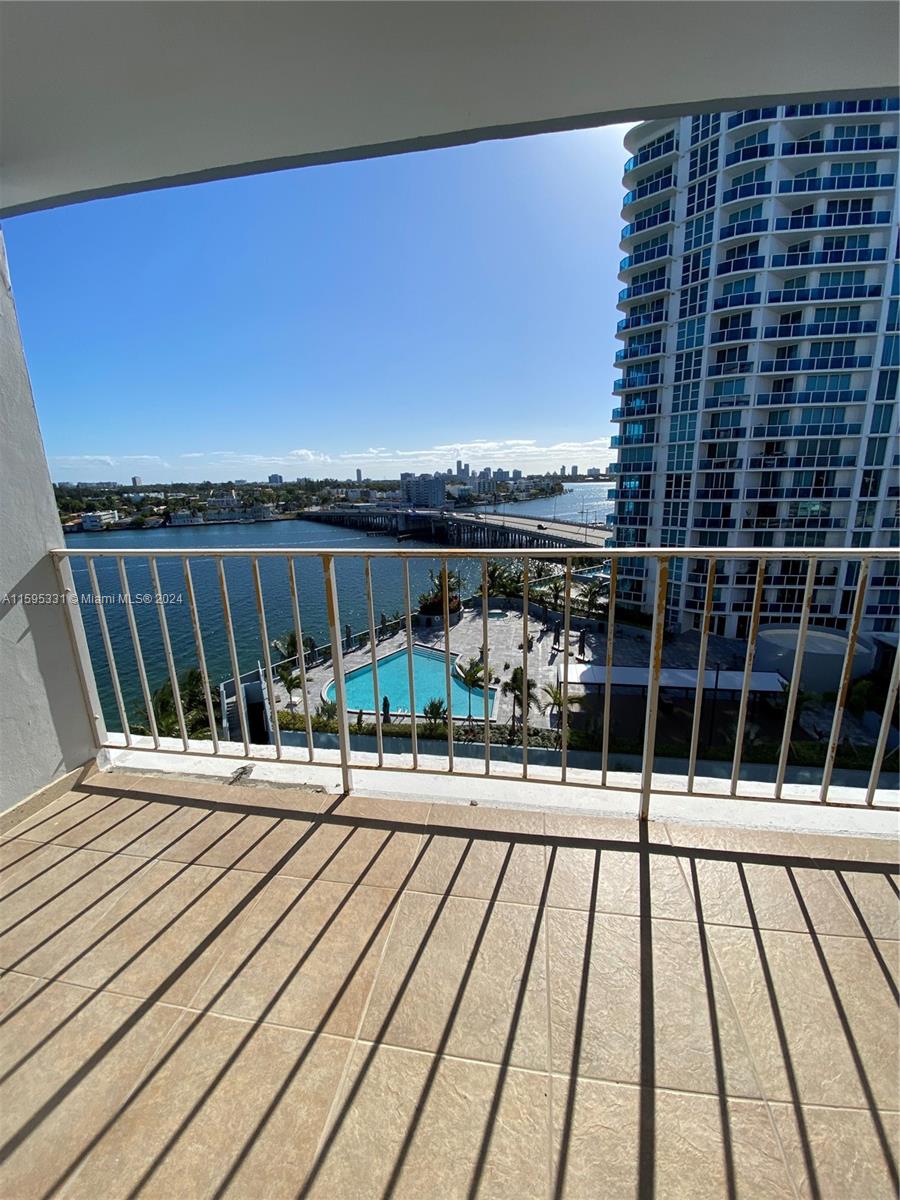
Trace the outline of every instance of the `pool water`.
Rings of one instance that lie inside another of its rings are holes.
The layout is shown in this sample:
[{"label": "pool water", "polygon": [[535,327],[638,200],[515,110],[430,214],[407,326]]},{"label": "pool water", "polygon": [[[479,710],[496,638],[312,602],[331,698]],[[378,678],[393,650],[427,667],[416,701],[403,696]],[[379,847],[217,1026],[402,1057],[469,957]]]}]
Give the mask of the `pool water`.
[{"label": "pool water", "polygon": [[[430,699],[439,699],[447,703],[444,652],[414,645],[413,652],[415,697],[417,713],[421,714]],[[382,706],[387,695],[392,713],[410,712],[407,651],[402,649],[377,660],[380,701]],[[345,684],[348,711],[375,711],[372,665],[364,665],[345,674]],[[483,689],[469,689],[454,670],[451,674],[451,690],[452,712],[455,717],[467,716],[469,711],[469,698],[471,694],[472,717],[483,717]],[[325,688],[325,699],[334,700],[334,681]],[[492,710],[497,689],[489,688],[489,702]],[[455,662],[456,654],[450,658]]]}]

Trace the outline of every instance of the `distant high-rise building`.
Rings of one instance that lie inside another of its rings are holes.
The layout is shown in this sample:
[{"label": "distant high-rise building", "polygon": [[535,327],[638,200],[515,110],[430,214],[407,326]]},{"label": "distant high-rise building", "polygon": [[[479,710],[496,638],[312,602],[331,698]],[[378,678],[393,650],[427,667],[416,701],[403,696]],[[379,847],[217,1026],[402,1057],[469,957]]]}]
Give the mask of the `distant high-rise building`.
[{"label": "distant high-rise building", "polygon": [[570,469],[570,476],[574,478],[578,476],[579,472],[577,465],[572,465]]},{"label": "distant high-rise building", "polygon": [[512,478],[515,482],[522,479],[522,471],[517,468],[512,470]]},{"label": "distant high-rise building", "polygon": [[560,472],[559,472],[561,476],[565,477],[567,470],[566,466],[563,464],[560,468]]},{"label": "distant high-rise building", "polygon": [[132,487],[139,487],[143,485],[143,481],[141,477],[135,475],[131,477]]},{"label": "distant high-rise building", "polygon": [[363,478],[361,469],[357,467],[356,472],[356,479],[357,485],[361,483]]},{"label": "distant high-rise building", "polygon": [[278,474],[270,474],[268,478],[268,483],[273,486],[277,486],[283,484],[283,479],[282,475]]},{"label": "distant high-rise building", "polygon": [[462,475],[463,464],[461,459],[456,459],[456,477],[461,479]]},{"label": "distant high-rise building", "polygon": [[[754,564],[740,561],[740,547],[862,547],[900,544],[897,475],[900,279],[897,188],[898,98],[892,97],[787,104],[645,122],[628,131],[623,218],[618,362],[623,372],[613,387],[618,396],[613,529],[616,546],[723,547],[712,629],[717,634],[746,637],[753,603]],[[848,629],[860,565],[849,557],[826,572],[812,599],[815,625]],[[807,564],[795,558],[769,564],[762,609],[763,622],[797,624]],[[667,621],[681,628],[703,624],[706,563],[688,559],[669,582]],[[619,568],[619,601],[649,611],[653,604],[655,567],[635,558]],[[866,606],[863,629],[895,634],[898,624],[896,590],[885,583]]]},{"label": "distant high-rise building", "polygon": [[422,475],[416,477],[408,475],[402,480],[403,503],[418,507],[439,507],[445,503],[446,497],[446,481],[440,474],[436,476]]}]

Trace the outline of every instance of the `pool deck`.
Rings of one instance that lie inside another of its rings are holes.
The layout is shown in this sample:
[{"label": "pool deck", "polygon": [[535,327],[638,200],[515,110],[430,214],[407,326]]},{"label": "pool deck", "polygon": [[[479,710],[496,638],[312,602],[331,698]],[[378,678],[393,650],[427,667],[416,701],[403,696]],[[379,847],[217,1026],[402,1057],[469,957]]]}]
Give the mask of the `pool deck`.
[{"label": "pool deck", "polygon": [[[491,619],[489,623],[489,661],[493,686],[501,687],[522,660],[523,619],[520,613],[511,612],[503,619]],[[546,700],[542,688],[555,683],[563,662],[561,652],[553,649],[552,624],[544,631],[540,618],[530,617],[528,627],[534,644],[528,655],[528,674],[535,682],[541,702]],[[614,665],[636,667],[649,665],[649,630],[616,623],[613,652]],[[465,611],[459,623],[450,630],[450,651],[464,660],[479,657],[483,636],[481,613]],[[666,667],[696,667],[699,635],[692,631],[668,639],[664,647],[663,662]],[[708,662],[721,665],[725,669],[743,669],[745,645],[735,640],[710,636]],[[333,678],[331,663],[307,670],[307,688],[311,713],[320,704],[323,689]],[[571,658],[570,663],[583,662],[604,663],[606,654],[606,636],[604,625],[599,632],[587,632],[584,659]],[[443,628],[414,629],[414,643],[443,651],[444,646]],[[402,631],[376,641],[376,654],[380,658],[406,648],[406,633]],[[502,725],[510,722],[512,715],[512,698],[498,690],[492,720]],[[371,647],[344,654],[345,673],[372,663]],[[528,720],[531,725],[546,728],[550,726],[550,714],[533,710]],[[277,708],[288,708],[287,692],[276,678],[275,688]],[[294,691],[294,710],[302,713],[302,697],[299,687]]]}]

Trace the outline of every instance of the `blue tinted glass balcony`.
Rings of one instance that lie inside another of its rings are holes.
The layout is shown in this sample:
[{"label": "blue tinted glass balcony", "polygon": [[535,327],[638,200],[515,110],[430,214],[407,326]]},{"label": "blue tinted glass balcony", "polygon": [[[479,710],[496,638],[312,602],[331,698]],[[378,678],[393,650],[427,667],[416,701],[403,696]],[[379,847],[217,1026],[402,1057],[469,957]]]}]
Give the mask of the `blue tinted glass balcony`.
[{"label": "blue tinted glass balcony", "polygon": [[728,238],[749,234],[766,232],[768,228],[768,222],[764,217],[750,220],[738,221],[722,227],[719,232],[719,239],[724,240]]},{"label": "blue tinted glass balcony", "polygon": [[856,285],[837,285],[833,286],[774,290],[768,293],[767,302],[772,305],[785,303],[792,304],[799,302],[841,299],[867,299],[880,297],[882,292],[881,284],[858,284]]},{"label": "blue tinted glass balcony", "polygon": [[735,488],[698,488],[696,492],[696,500],[735,500],[739,499],[740,495],[739,489]]},{"label": "blue tinted glass balcony", "polygon": [[664,211],[638,219],[622,228],[620,240],[624,241],[640,233],[653,228],[673,223],[674,215],[670,207]]},{"label": "blue tinted glass balcony", "polygon": [[727,260],[718,264],[716,270],[717,276],[722,275],[762,269],[766,263],[763,255],[753,255]]},{"label": "blue tinted glass balcony", "polygon": [[734,427],[712,428],[704,429],[701,433],[701,441],[716,441],[741,439],[747,437],[747,427],[741,426]]},{"label": "blue tinted glass balcony", "polygon": [[866,321],[846,321],[799,324],[788,326],[765,326],[762,338],[769,340],[784,338],[795,338],[856,334],[874,334],[877,330],[877,322],[873,320]]},{"label": "blue tinted glass balcony", "polygon": [[[846,499],[851,496],[851,487],[768,487],[766,488],[747,488],[745,495],[746,500],[779,500],[802,499]],[[775,583],[776,578],[769,581]]]},{"label": "blue tinted glass balcony", "polygon": [[887,224],[892,220],[890,210],[871,210],[873,211],[838,213],[814,214],[775,218],[775,231],[805,229],[853,227]]},{"label": "blue tinted glass balcony", "polygon": [[712,517],[695,517],[692,523],[694,528],[699,529],[732,529],[736,528],[736,518]]},{"label": "blue tinted glass balcony", "polygon": [[629,346],[617,351],[615,355],[615,363],[630,360],[641,359],[655,356],[663,353],[664,346],[662,342],[659,341],[637,346]]},{"label": "blue tinted glass balcony", "polygon": [[748,124],[777,119],[777,107],[771,107],[748,109],[734,114],[728,118],[727,126],[729,130]]},{"label": "blue tinted glass balcony", "polygon": [[751,397],[746,392],[738,395],[733,395],[711,396],[706,398],[704,402],[704,410],[720,410],[744,407],[748,407],[750,402]]},{"label": "blue tinted glass balcony", "polygon": [[755,439],[763,439],[770,440],[778,438],[819,437],[844,437],[859,436],[861,432],[861,423],[833,422],[831,423],[783,425],[762,425],[753,427],[751,436]]},{"label": "blue tinted glass balcony", "polygon": [[707,372],[708,377],[718,377],[750,373],[753,369],[753,363],[742,361],[737,362],[720,363],[709,365]]},{"label": "blue tinted glass balcony", "polygon": [[648,430],[640,433],[621,434],[612,436],[610,444],[614,448],[629,446],[647,445],[654,444],[657,440],[657,435],[655,430]]},{"label": "blue tinted glass balcony", "polygon": [[804,141],[788,142],[782,144],[781,152],[783,156],[828,154],[860,151],[897,150],[897,137],[880,135]]},{"label": "blue tinted glass balcony", "polygon": [[761,302],[761,292],[743,292],[717,298],[714,302],[714,311],[719,311],[724,309],[755,306]]},{"label": "blue tinted glass balcony", "polygon": [[666,319],[666,308],[662,306],[648,313],[634,314],[621,320],[617,324],[617,332],[625,331],[665,323]]},{"label": "blue tinted glass balcony", "polygon": [[755,407],[788,406],[808,404],[848,404],[865,403],[867,395],[866,389],[845,389],[838,391],[818,391],[778,392],[758,394],[755,400]]},{"label": "blue tinted glass balcony", "polygon": [[610,474],[626,475],[639,474],[646,474],[655,472],[655,463],[651,460],[646,461],[632,462],[619,462],[611,464],[608,469]]},{"label": "blue tinted glass balcony", "polygon": [[741,327],[729,329],[714,331],[710,337],[710,343],[716,344],[717,343],[739,341],[750,341],[756,339],[758,331],[756,327]]},{"label": "blue tinted glass balcony", "polygon": [[773,254],[771,260],[772,269],[796,268],[804,266],[886,261],[887,252],[885,248],[871,247],[840,249],[825,251],[801,251]]},{"label": "blue tinted glass balcony", "polygon": [[786,180],[779,182],[779,193],[801,193],[852,190],[889,189],[893,187],[895,182],[895,174],[877,174],[871,175],[855,174],[851,176],[832,176],[817,178]]},{"label": "blue tinted glass balcony", "polygon": [[900,98],[896,97],[840,101],[826,101],[785,105],[785,118],[797,117],[889,112],[896,111],[900,108]]},{"label": "blue tinted glass balcony", "polygon": [[676,152],[678,148],[674,132],[670,136],[652,146],[646,147],[627,160],[624,167],[624,174],[627,174],[646,163]]},{"label": "blue tinted glass balcony", "polygon": [[626,420],[640,419],[657,415],[660,410],[659,402],[653,402],[640,405],[630,405],[626,403],[612,410],[611,419],[615,422]]},{"label": "blue tinted glass balcony", "polygon": [[623,207],[628,206],[648,196],[674,189],[675,184],[673,175],[670,173],[661,179],[649,181],[626,193],[623,202]]},{"label": "blue tinted glass balcony", "polygon": [[768,158],[773,156],[776,148],[774,143],[763,143],[744,147],[729,153],[725,156],[725,166],[727,167],[735,164],[762,158]]},{"label": "blue tinted glass balcony", "polygon": [[724,191],[722,197],[722,204],[728,204],[737,200],[759,196],[766,196],[772,193],[773,184],[768,181],[758,181],[751,183],[738,185]]},{"label": "blue tinted glass balcony", "polygon": [[660,372],[654,372],[632,375],[618,379],[614,382],[613,390],[617,392],[656,385],[660,383],[662,377]]},{"label": "blue tinted glass balcony", "polygon": [[743,459],[739,457],[730,457],[726,458],[700,459],[698,463],[698,469],[701,471],[741,470],[743,467]]},{"label": "blue tinted glass balcony", "polygon": [[637,297],[652,294],[669,289],[670,282],[668,276],[661,276],[652,280],[630,285],[619,292],[618,297],[619,303]]},{"label": "blue tinted glass balcony", "polygon": [[644,263],[658,259],[670,257],[672,253],[672,247],[669,243],[644,250],[640,250],[620,260],[619,267],[620,272],[625,271]]},{"label": "blue tinted glass balcony", "polygon": [[759,365],[759,373],[778,372],[788,373],[816,371],[868,369],[872,364],[872,355],[856,355],[827,358],[800,358],[769,360],[762,360]]}]

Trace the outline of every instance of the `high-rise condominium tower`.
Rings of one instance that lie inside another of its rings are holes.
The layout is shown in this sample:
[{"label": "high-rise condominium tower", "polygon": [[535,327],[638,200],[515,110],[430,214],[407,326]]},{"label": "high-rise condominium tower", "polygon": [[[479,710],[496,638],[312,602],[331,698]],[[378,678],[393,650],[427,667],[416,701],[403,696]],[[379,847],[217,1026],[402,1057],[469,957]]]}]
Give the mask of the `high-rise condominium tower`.
[{"label": "high-rise condominium tower", "polygon": [[[618,546],[870,546],[899,544],[897,378],[900,371],[897,154],[898,99],[882,98],[797,104],[645,122],[628,133],[620,279],[620,365],[616,477],[614,535]],[[748,627],[755,568],[732,557],[723,562],[712,630],[743,637]],[[817,624],[844,630],[849,620],[859,563],[824,566],[813,609]],[[667,619],[682,628],[700,624],[704,603],[705,564],[672,559]],[[796,622],[806,566],[786,561],[770,565],[762,613],[766,623]],[[863,628],[891,632],[898,627],[897,563],[891,563],[871,580]],[[652,567],[635,561],[620,564],[619,602],[647,609],[653,601]]]}]

